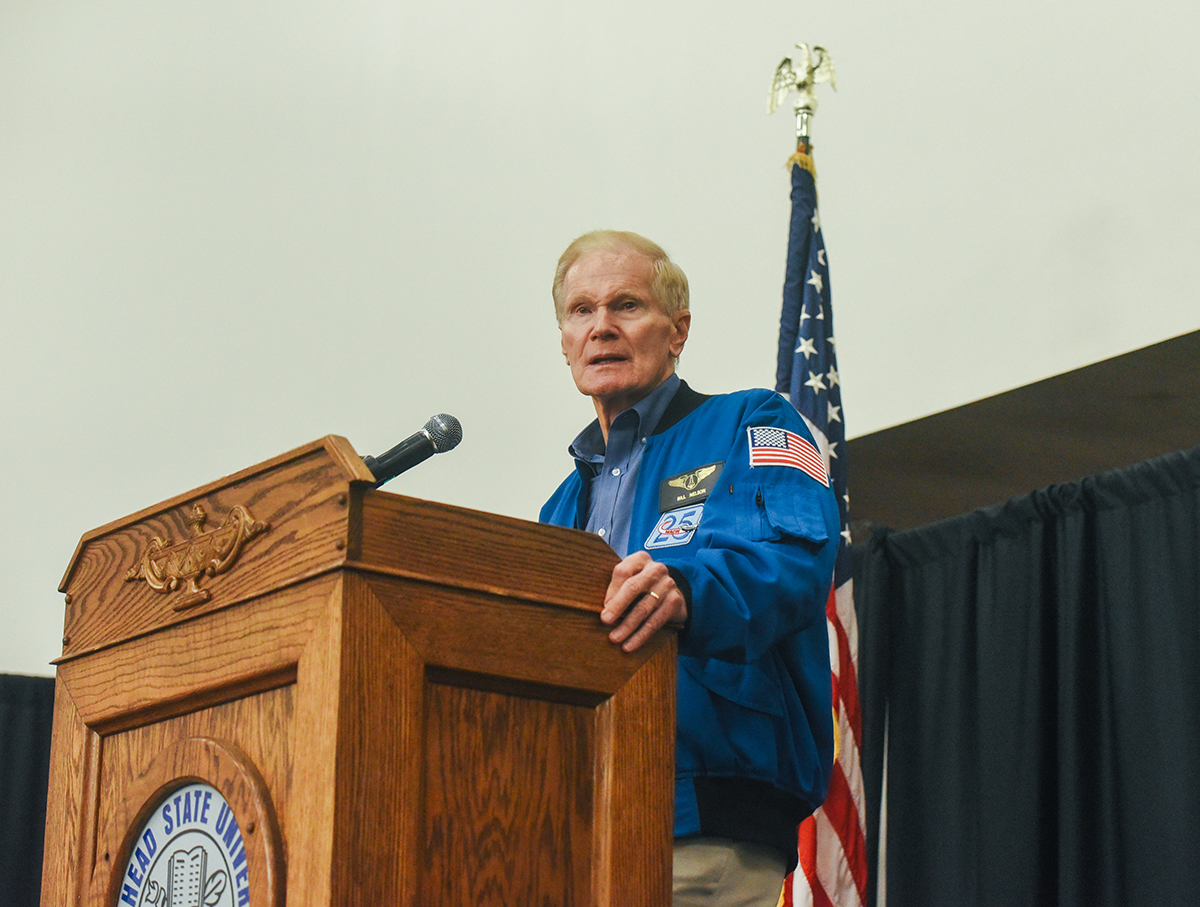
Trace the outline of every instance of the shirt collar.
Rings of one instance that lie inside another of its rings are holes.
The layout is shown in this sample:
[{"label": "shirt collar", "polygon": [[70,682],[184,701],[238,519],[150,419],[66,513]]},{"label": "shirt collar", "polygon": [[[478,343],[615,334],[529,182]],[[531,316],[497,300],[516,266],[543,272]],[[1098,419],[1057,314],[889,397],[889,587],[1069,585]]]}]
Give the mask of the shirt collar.
[{"label": "shirt collar", "polygon": [[[613,425],[627,413],[633,412],[635,416],[633,424],[639,437],[647,437],[653,433],[680,385],[681,381],[677,373],[673,372],[644,398],[617,416],[613,421]],[[597,418],[578,434],[569,447],[569,452],[574,459],[587,463],[602,464],[606,448],[604,436]]]}]

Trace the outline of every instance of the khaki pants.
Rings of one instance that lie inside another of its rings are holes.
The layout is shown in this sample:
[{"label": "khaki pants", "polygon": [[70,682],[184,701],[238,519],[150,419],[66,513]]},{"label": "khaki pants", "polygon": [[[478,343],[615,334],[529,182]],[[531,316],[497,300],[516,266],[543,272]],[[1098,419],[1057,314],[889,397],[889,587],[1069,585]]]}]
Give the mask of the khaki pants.
[{"label": "khaki pants", "polygon": [[780,854],[771,848],[719,838],[684,838],[675,841],[673,866],[674,884],[673,907],[778,907],[785,875],[785,864]]}]

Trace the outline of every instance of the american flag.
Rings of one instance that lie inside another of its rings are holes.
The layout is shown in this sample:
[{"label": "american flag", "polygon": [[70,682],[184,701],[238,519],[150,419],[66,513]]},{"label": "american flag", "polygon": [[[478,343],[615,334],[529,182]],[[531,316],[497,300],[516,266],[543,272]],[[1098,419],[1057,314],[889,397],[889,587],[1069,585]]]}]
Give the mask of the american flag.
[{"label": "american flag", "polygon": [[790,431],[772,426],[748,428],[750,453],[749,460],[751,466],[780,465],[800,469],[827,487],[830,485],[823,456],[806,439]]},{"label": "american flag", "polygon": [[860,764],[861,724],[857,688],[857,624],[852,595],[845,458],[845,432],[830,299],[829,273],[817,206],[814,165],[808,153],[798,152],[792,159],[792,210],[780,329],[776,389],[786,394],[809,426],[824,458],[840,506],[842,534],[832,589],[826,610],[830,641],[835,729],[838,743],[827,799],[821,808],[801,826],[799,838],[799,869],[787,881],[782,901],[786,905],[812,904],[818,907],[856,907],[867,903],[867,856],[865,844],[865,799]]}]

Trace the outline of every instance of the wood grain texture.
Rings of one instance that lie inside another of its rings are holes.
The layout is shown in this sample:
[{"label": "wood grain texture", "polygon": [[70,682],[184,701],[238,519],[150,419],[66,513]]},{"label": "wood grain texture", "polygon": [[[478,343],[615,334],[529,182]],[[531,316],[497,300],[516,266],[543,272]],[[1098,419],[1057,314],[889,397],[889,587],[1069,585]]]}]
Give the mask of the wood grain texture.
[{"label": "wood grain texture", "polygon": [[[62,587],[69,597],[64,624],[64,658],[69,658],[184,621],[194,614],[212,612],[334,568],[345,560],[348,532],[349,483],[340,460],[330,457],[324,447],[318,446],[267,471],[259,469],[243,477],[170,502],[86,535],[69,567]],[[174,544],[194,535],[187,521],[193,505],[200,505],[209,516],[205,528],[218,526],[235,505],[245,506],[256,520],[270,524],[267,532],[249,540],[229,571],[200,579],[200,587],[211,594],[211,599],[182,614],[175,609],[187,595],[184,589],[161,594],[142,580],[126,581],[127,572],[137,567],[155,537]]]},{"label": "wood grain texture", "polygon": [[294,732],[299,743],[288,793],[288,811],[298,818],[283,825],[288,858],[286,872],[289,907],[316,907],[333,904],[331,892],[335,821],[338,727],[341,720],[342,618],[343,576],[337,573],[326,607],[317,621],[297,665]]},{"label": "wood grain texture", "polygon": [[352,565],[369,571],[385,573],[521,599],[598,612],[617,556],[602,540],[592,534],[375,491],[365,491],[361,500],[363,530],[360,550],[356,550]]},{"label": "wood grain texture", "polygon": [[138,725],[290,682],[316,621],[327,605],[336,581],[332,576],[264,596],[229,611],[199,616],[150,636],[137,638],[82,659],[73,659],[59,666],[59,677],[69,688],[82,720],[96,731],[107,734],[126,726]]},{"label": "wood grain texture", "polygon": [[99,744],[98,736],[87,728],[63,679],[59,677],[56,683],[44,847],[41,907],[59,907],[77,902],[81,879],[79,856],[89,837],[85,829],[85,815],[90,811],[85,796],[93,750]]},{"label": "wood grain texture", "polygon": [[624,907],[630,905],[667,905],[671,903],[673,844],[675,693],[677,660],[675,634],[661,634],[663,638],[654,658],[643,665],[608,703],[611,736],[605,753],[608,791],[597,818],[595,834],[604,840],[599,845],[610,855],[603,865],[611,869],[604,880],[606,897],[596,899],[599,907]]},{"label": "wood grain texture", "polygon": [[570,907],[591,903],[593,780],[596,726],[594,709],[433,683],[426,686],[427,748],[424,763],[426,804],[420,856],[423,879],[421,904],[524,905],[543,907]]},{"label": "wood grain texture", "polygon": [[611,697],[641,664],[654,657],[662,643],[674,634],[661,635],[634,653],[625,653],[608,641],[606,628],[594,613],[581,609],[550,607],[515,596],[505,597],[468,590],[455,590],[429,583],[374,576],[369,580],[373,591],[427,665],[535,684],[558,690],[557,698],[581,692]]},{"label": "wood grain texture", "polygon": [[332,904],[412,904],[420,889],[414,863],[418,837],[416,805],[420,801],[419,772],[424,747],[418,706],[422,682],[422,663],[365,581],[353,574],[345,576],[342,608],[341,677],[337,735],[336,809],[334,818]]}]

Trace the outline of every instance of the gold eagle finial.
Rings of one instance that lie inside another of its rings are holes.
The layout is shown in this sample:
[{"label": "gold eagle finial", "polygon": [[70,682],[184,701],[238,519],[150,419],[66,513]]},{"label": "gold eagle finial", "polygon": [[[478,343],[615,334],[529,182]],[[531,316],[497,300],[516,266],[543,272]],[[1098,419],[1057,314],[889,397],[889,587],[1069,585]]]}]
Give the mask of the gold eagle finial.
[{"label": "gold eagle finial", "polygon": [[836,77],[832,57],[825,48],[815,45],[810,49],[808,44],[800,43],[795,46],[802,53],[796,57],[795,66],[791,57],[785,57],[776,68],[770,91],[768,113],[772,112],[780,106],[792,91],[797,91],[799,95],[794,106],[797,122],[797,138],[806,140],[808,136],[808,122],[818,105],[814,90],[817,83],[828,82],[836,91]]}]

